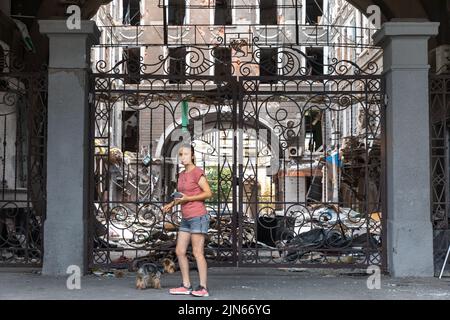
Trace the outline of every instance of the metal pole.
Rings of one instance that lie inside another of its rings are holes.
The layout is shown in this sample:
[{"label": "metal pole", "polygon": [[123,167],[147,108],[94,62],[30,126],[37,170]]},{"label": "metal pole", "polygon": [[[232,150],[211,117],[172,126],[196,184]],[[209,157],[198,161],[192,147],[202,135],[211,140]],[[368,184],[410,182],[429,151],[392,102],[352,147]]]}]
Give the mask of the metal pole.
[{"label": "metal pole", "polygon": [[295,0],[295,21],[296,21],[295,25],[296,31],[296,44],[299,45],[299,27],[298,6],[298,0]]},{"label": "metal pole", "polygon": [[166,4],[166,0],[164,0],[163,5],[163,29],[164,45],[167,45],[168,43],[168,29],[167,25],[168,23],[167,19]]},{"label": "metal pole", "polygon": [[446,257],[443,264],[440,274],[439,279],[441,279],[447,263],[450,252],[450,245],[449,245],[446,255]]}]

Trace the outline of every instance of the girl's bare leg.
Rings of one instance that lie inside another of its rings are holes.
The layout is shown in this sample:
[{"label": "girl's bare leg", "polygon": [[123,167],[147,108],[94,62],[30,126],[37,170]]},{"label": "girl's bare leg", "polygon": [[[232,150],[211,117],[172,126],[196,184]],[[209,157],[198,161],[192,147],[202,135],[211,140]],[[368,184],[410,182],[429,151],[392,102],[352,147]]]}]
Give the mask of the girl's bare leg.
[{"label": "girl's bare leg", "polygon": [[192,244],[193,250],[193,254],[196,260],[199,274],[200,281],[200,285],[204,287],[205,288],[207,288],[207,264],[206,260],[204,256],[204,251],[205,235],[203,234],[192,234],[191,237]]},{"label": "girl's bare leg", "polygon": [[177,256],[180,269],[182,275],[183,285],[186,287],[190,287],[189,270],[189,264],[188,259],[186,255],[186,252],[190,242],[191,234],[187,232],[180,231],[178,235],[176,250],[176,254]]}]

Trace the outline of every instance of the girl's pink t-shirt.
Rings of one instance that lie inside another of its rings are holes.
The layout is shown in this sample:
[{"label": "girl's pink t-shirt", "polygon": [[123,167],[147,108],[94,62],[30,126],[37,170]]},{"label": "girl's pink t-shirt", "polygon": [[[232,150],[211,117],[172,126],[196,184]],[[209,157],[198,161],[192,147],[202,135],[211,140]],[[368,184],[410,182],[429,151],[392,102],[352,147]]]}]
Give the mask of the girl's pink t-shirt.
[{"label": "girl's pink t-shirt", "polygon": [[[177,187],[178,191],[188,196],[194,196],[199,194],[203,192],[201,188],[198,183],[202,175],[204,175],[204,171],[196,166],[195,168],[188,172],[183,171],[179,174]],[[203,201],[191,201],[181,205],[181,209],[183,218],[188,219],[205,215],[207,212],[206,207]]]}]

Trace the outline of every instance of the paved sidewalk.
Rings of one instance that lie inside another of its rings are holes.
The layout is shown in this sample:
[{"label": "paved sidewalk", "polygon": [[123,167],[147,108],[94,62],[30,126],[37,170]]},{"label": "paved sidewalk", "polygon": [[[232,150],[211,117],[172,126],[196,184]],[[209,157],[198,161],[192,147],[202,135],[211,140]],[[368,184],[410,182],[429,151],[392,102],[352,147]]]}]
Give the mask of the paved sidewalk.
[{"label": "paved sidewalk", "polygon": [[[364,299],[397,299],[401,300],[422,299],[441,299],[450,300],[450,278],[397,279],[382,276],[381,289],[369,290],[366,285],[368,276],[360,271],[311,269],[287,269],[209,268],[209,284],[211,295],[208,299],[217,300],[260,300],[333,299]],[[15,273],[0,271],[0,299],[85,299],[89,300],[106,299],[168,300],[173,299],[206,299],[187,296],[172,296],[168,294],[168,288],[179,285],[181,277],[179,273],[162,275],[162,289],[136,290],[134,286],[135,273],[126,273],[120,278],[91,275],[81,278],[81,290],[68,290],[66,286],[67,277],[50,277],[31,272]],[[198,284],[198,277],[196,271],[191,271],[193,285]]]}]

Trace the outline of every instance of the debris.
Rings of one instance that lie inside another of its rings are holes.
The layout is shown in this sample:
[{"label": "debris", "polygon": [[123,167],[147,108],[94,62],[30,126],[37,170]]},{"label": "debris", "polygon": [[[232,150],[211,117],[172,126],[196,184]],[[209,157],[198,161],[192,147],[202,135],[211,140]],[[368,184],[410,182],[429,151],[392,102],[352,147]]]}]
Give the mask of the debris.
[{"label": "debris", "polygon": [[7,260],[13,257],[14,256],[12,252],[11,254],[11,252],[6,250],[2,250],[1,258]]},{"label": "debris", "polygon": [[332,256],[330,256],[330,255],[326,257],[328,263],[341,263],[350,264],[354,262],[354,257],[350,255]]},{"label": "debris", "polygon": [[133,260],[123,255],[120,256],[120,257],[115,260],[111,261],[115,264],[120,264],[129,263]]},{"label": "debris", "polygon": [[[233,259],[233,241],[238,241],[243,250],[256,249],[258,256],[282,262],[293,262],[297,260],[322,263],[352,263],[357,261],[359,252],[369,249],[378,249],[381,243],[381,215],[379,208],[366,208],[355,202],[365,191],[360,188],[360,180],[361,169],[380,158],[377,142],[370,147],[368,160],[366,147],[357,136],[346,139],[342,153],[342,179],[343,185],[347,184],[349,192],[344,198],[345,207],[316,203],[286,207],[281,205],[274,208],[273,216],[261,214],[272,211],[261,211],[258,205],[247,207],[236,225],[232,223],[233,214],[229,208],[210,208],[210,224],[205,246],[206,258],[221,261]],[[177,234],[179,227],[179,211],[169,215],[162,213],[161,208],[164,201],[154,199],[163,199],[165,194],[172,191],[171,187],[162,192],[159,179],[161,171],[161,164],[147,167],[143,161],[148,152],[140,158],[137,153],[123,152],[116,148],[110,148],[110,162],[119,170],[118,176],[121,180],[115,186],[118,192],[110,195],[111,203],[119,202],[125,193],[127,200],[111,210],[99,208],[97,218],[103,226],[108,226],[108,237],[99,237],[99,241],[93,245],[97,248],[121,248],[110,251],[115,253],[113,264],[129,264],[131,260],[124,256],[116,257],[125,250],[133,250],[138,258],[142,258],[142,252],[152,260],[156,261],[169,255],[175,251]],[[309,164],[305,168],[317,168],[319,163]],[[247,185],[250,191],[256,191],[257,185]],[[146,198],[142,200],[138,195],[142,191]],[[139,198],[141,202],[137,205],[133,202]],[[377,180],[373,179],[373,184],[378,187]],[[376,203],[376,199],[372,199],[369,203]],[[360,212],[373,212],[367,215]],[[130,166],[122,165],[130,162]],[[248,199],[254,199],[254,194]],[[349,250],[355,254],[349,255]]]},{"label": "debris", "polygon": [[[369,212],[380,210],[377,205],[380,201],[379,196],[381,169],[381,141],[378,139],[374,139],[372,145],[365,145],[363,137],[352,136],[343,138],[344,142],[341,150],[343,162],[343,166],[341,170],[341,182],[340,195],[343,200],[344,206],[357,206],[354,208],[361,211],[366,210]],[[365,198],[374,207],[365,208]]]}]

